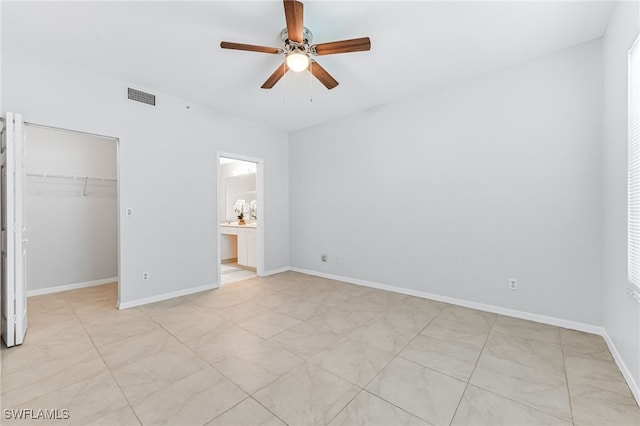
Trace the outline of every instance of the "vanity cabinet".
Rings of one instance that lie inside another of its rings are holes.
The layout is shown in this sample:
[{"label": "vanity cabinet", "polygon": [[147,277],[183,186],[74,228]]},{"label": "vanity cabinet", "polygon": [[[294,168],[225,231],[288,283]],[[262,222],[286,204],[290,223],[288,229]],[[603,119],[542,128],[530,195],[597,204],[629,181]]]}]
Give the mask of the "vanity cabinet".
[{"label": "vanity cabinet", "polygon": [[238,241],[237,245],[238,251],[238,264],[255,268],[257,264],[256,259],[256,228],[238,228]]},{"label": "vanity cabinet", "polygon": [[[256,252],[257,254],[256,230],[255,226],[245,226],[235,225],[221,225],[221,234],[226,235],[233,235],[237,236],[237,263],[240,265],[255,268],[257,267],[257,263]],[[223,248],[221,242],[221,250]]]}]

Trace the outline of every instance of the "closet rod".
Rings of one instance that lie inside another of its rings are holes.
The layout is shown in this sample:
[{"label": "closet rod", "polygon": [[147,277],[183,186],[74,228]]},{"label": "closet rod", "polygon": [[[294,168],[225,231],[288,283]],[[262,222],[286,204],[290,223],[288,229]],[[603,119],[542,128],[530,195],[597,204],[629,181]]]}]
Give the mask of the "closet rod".
[{"label": "closet rod", "polygon": [[93,180],[107,182],[115,182],[118,180],[113,178],[108,178],[88,176],[61,175],[53,174],[41,174],[27,173],[28,178],[29,177],[54,178],[70,179],[77,180]]}]

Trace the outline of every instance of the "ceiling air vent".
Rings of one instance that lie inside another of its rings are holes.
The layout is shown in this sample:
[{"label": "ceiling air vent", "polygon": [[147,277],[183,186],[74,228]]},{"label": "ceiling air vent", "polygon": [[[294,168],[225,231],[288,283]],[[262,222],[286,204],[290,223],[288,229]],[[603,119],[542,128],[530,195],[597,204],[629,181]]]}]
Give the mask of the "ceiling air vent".
[{"label": "ceiling air vent", "polygon": [[127,88],[127,95],[128,99],[139,102],[147,104],[154,106],[156,105],[155,100],[155,95],[131,88]]}]

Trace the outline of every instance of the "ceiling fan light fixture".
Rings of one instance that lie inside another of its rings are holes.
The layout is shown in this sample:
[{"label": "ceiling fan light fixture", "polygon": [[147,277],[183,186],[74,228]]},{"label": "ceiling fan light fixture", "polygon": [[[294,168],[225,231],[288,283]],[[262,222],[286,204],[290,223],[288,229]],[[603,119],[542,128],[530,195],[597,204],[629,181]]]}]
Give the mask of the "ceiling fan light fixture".
[{"label": "ceiling fan light fixture", "polygon": [[305,70],[308,68],[310,60],[307,54],[298,52],[292,52],[286,55],[286,63],[289,69],[295,72],[300,72]]},{"label": "ceiling fan light fixture", "polygon": [[286,26],[280,33],[280,38],[282,42],[282,48],[276,48],[272,47],[222,41],[219,46],[224,49],[240,50],[272,54],[285,55],[284,61],[261,86],[262,89],[270,89],[290,70],[298,73],[306,70],[329,90],[337,87],[339,83],[315,60],[311,60],[310,55],[330,55],[371,50],[371,43],[369,37],[335,41],[317,44],[313,44],[313,36],[310,30],[304,26],[304,4],[298,0],[283,0]]}]

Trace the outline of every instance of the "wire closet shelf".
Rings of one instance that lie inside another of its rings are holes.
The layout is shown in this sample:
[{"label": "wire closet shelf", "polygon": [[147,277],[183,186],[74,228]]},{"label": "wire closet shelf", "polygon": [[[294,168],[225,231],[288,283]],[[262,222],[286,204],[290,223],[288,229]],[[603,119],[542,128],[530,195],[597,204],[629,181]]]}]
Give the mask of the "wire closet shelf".
[{"label": "wire closet shelf", "polygon": [[87,196],[87,186],[90,181],[97,182],[117,182],[117,179],[113,178],[109,178],[93,176],[64,175],[56,174],[30,173],[27,173],[27,177],[41,178],[48,179],[48,178],[55,179],[60,179],[77,181],[81,181],[83,184],[83,196]]}]

